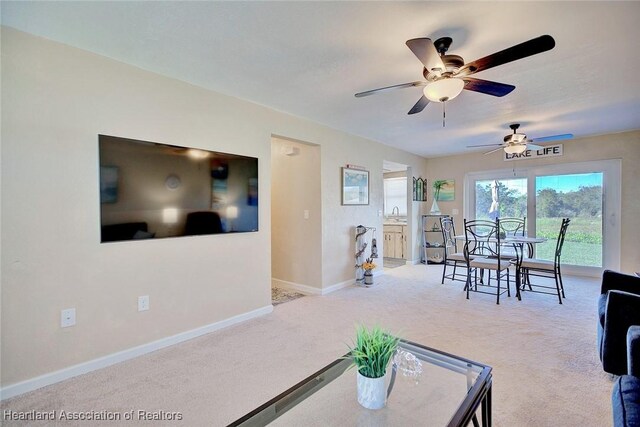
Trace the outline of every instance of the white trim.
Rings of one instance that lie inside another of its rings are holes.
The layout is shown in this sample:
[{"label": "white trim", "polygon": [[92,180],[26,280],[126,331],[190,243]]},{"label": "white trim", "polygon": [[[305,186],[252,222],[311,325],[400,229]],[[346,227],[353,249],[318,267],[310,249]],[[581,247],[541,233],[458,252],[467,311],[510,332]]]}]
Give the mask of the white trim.
[{"label": "white trim", "polygon": [[[308,295],[326,295],[330,293],[356,284],[355,279],[350,279],[321,289],[314,287],[293,282],[272,278],[272,285],[278,287],[295,291]],[[383,270],[375,270],[373,274],[374,277],[385,273]]]},{"label": "white trim", "polygon": [[[350,280],[343,281],[325,288],[323,288],[321,293],[322,295],[326,295],[332,292],[351,286],[356,284],[355,279],[348,279]],[[380,274],[382,274],[382,272],[378,272],[374,271],[373,275],[376,276]]]},{"label": "white trim", "polygon": [[272,286],[295,291],[302,293],[306,295],[322,295],[322,289],[307,285],[300,284],[293,282],[286,281],[274,278],[271,278]]},{"label": "white trim", "polygon": [[88,361],[17,383],[6,386],[0,390],[0,401],[53,384],[87,373],[147,354],[160,349],[183,342],[238,323],[271,313],[273,309],[273,305],[268,305],[261,308],[184,332],[125,350]]}]

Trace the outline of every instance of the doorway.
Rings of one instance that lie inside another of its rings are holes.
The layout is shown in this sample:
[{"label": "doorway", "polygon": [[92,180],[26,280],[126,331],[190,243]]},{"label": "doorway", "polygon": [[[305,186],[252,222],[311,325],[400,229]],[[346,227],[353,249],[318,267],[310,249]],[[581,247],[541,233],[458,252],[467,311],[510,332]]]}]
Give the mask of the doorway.
[{"label": "doorway", "polygon": [[288,301],[304,294],[320,294],[322,289],[321,189],[320,146],[286,138],[273,136],[271,140],[271,250],[272,304],[278,304],[284,300]]},{"label": "doorway", "polygon": [[406,260],[410,258],[409,251],[410,232],[409,228],[408,213],[411,209],[408,187],[410,180],[408,175],[409,169],[407,165],[384,160],[383,165],[383,213],[384,217],[383,226],[383,267],[388,268],[395,268],[406,264]]}]

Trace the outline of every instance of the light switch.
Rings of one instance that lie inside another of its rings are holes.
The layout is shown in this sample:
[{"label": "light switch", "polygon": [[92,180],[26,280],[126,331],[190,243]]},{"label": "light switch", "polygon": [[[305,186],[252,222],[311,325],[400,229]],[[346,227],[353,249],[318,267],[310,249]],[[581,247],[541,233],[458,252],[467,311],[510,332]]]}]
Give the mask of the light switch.
[{"label": "light switch", "polygon": [[378,217],[382,217],[383,212],[382,210],[378,210]]},{"label": "light switch", "polygon": [[309,219],[309,210],[304,210],[304,217],[305,221],[307,219]]}]

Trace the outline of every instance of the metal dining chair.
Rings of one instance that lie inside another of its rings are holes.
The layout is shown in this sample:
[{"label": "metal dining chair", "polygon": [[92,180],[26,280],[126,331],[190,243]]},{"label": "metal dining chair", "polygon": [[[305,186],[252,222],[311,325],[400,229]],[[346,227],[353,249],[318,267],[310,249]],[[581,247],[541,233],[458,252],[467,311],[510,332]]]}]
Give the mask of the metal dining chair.
[{"label": "metal dining chair", "polygon": [[[467,274],[457,273],[457,268],[466,268],[466,262],[464,252],[458,252],[457,246],[455,228],[453,218],[449,217],[440,217],[440,224],[443,237],[444,251],[444,256],[442,280],[441,283],[444,284],[445,278],[451,280],[466,281]],[[446,274],[447,267],[452,267],[453,269],[452,273]]]},{"label": "metal dining chair", "polygon": [[499,226],[501,231],[505,237],[518,235],[523,236],[525,235],[526,221],[526,217],[521,218],[511,217],[507,217],[503,218],[499,218]]},{"label": "metal dining chair", "polygon": [[[557,294],[559,302],[562,305],[562,298],[565,298],[565,294],[562,280],[561,267],[561,258],[562,250],[568,226],[570,222],[570,218],[563,218],[556,243],[556,247],[553,261],[533,258],[524,258],[520,264],[519,273],[523,284],[521,290],[526,290],[527,286],[530,292],[535,292],[549,294],[553,295]],[[553,278],[555,281],[555,287],[549,286],[542,284],[531,284],[530,276],[535,276],[545,278]],[[555,292],[549,292],[549,290],[555,290]]]},{"label": "metal dining chair", "polygon": [[[467,300],[471,291],[480,293],[491,294],[496,293],[496,304],[500,304],[500,295],[506,292],[510,297],[510,282],[508,270],[511,260],[500,257],[502,244],[500,234],[500,220],[496,218],[496,222],[485,220],[468,220],[464,219],[465,239],[464,254],[467,267],[467,278],[464,290],[465,290]],[[487,285],[482,282],[478,285],[478,270],[480,270],[480,278],[483,274],[484,269],[489,271]],[[495,271],[496,286],[491,286],[491,271]],[[501,283],[505,277],[507,282],[506,288],[502,288]],[[475,279],[472,283],[472,273]],[[493,293],[490,288],[496,288]]]},{"label": "metal dining chair", "polygon": [[[499,218],[499,228],[501,239],[516,236],[525,236],[526,221],[526,217],[519,218],[515,217],[507,217],[503,218]],[[521,252],[513,246],[503,246],[501,249],[501,257],[510,260],[517,260]],[[528,256],[532,257],[533,249],[532,245],[528,245]],[[511,264],[516,266],[514,273],[514,279],[518,271],[516,262]]]}]

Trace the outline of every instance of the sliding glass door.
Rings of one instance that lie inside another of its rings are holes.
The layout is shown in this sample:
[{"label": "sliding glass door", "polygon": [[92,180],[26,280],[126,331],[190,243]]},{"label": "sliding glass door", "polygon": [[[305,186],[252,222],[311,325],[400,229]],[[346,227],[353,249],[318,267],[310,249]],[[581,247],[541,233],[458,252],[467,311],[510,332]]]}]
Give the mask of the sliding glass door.
[{"label": "sliding glass door", "polygon": [[527,215],[527,178],[505,178],[503,179],[481,180],[475,180],[475,219],[490,219],[510,217],[523,218]]},{"label": "sliding glass door", "polygon": [[579,266],[603,267],[603,172],[592,173],[536,176],[535,180],[536,192],[536,235],[550,239],[543,244],[536,245],[536,257],[541,259],[554,260],[556,241],[562,220],[566,217],[572,219],[565,239],[562,254],[563,263]]},{"label": "sliding glass door", "polygon": [[619,223],[620,201],[620,160],[607,160],[592,162],[563,164],[515,170],[511,169],[467,174],[465,178],[465,219],[490,219],[510,217],[527,218],[527,234],[548,238],[547,243],[536,245],[535,257],[553,261],[562,218],[570,217],[571,221],[567,232],[562,254],[562,264],[570,266],[564,270],[574,274],[597,275],[605,268],[618,269],[620,261],[620,228]]}]

